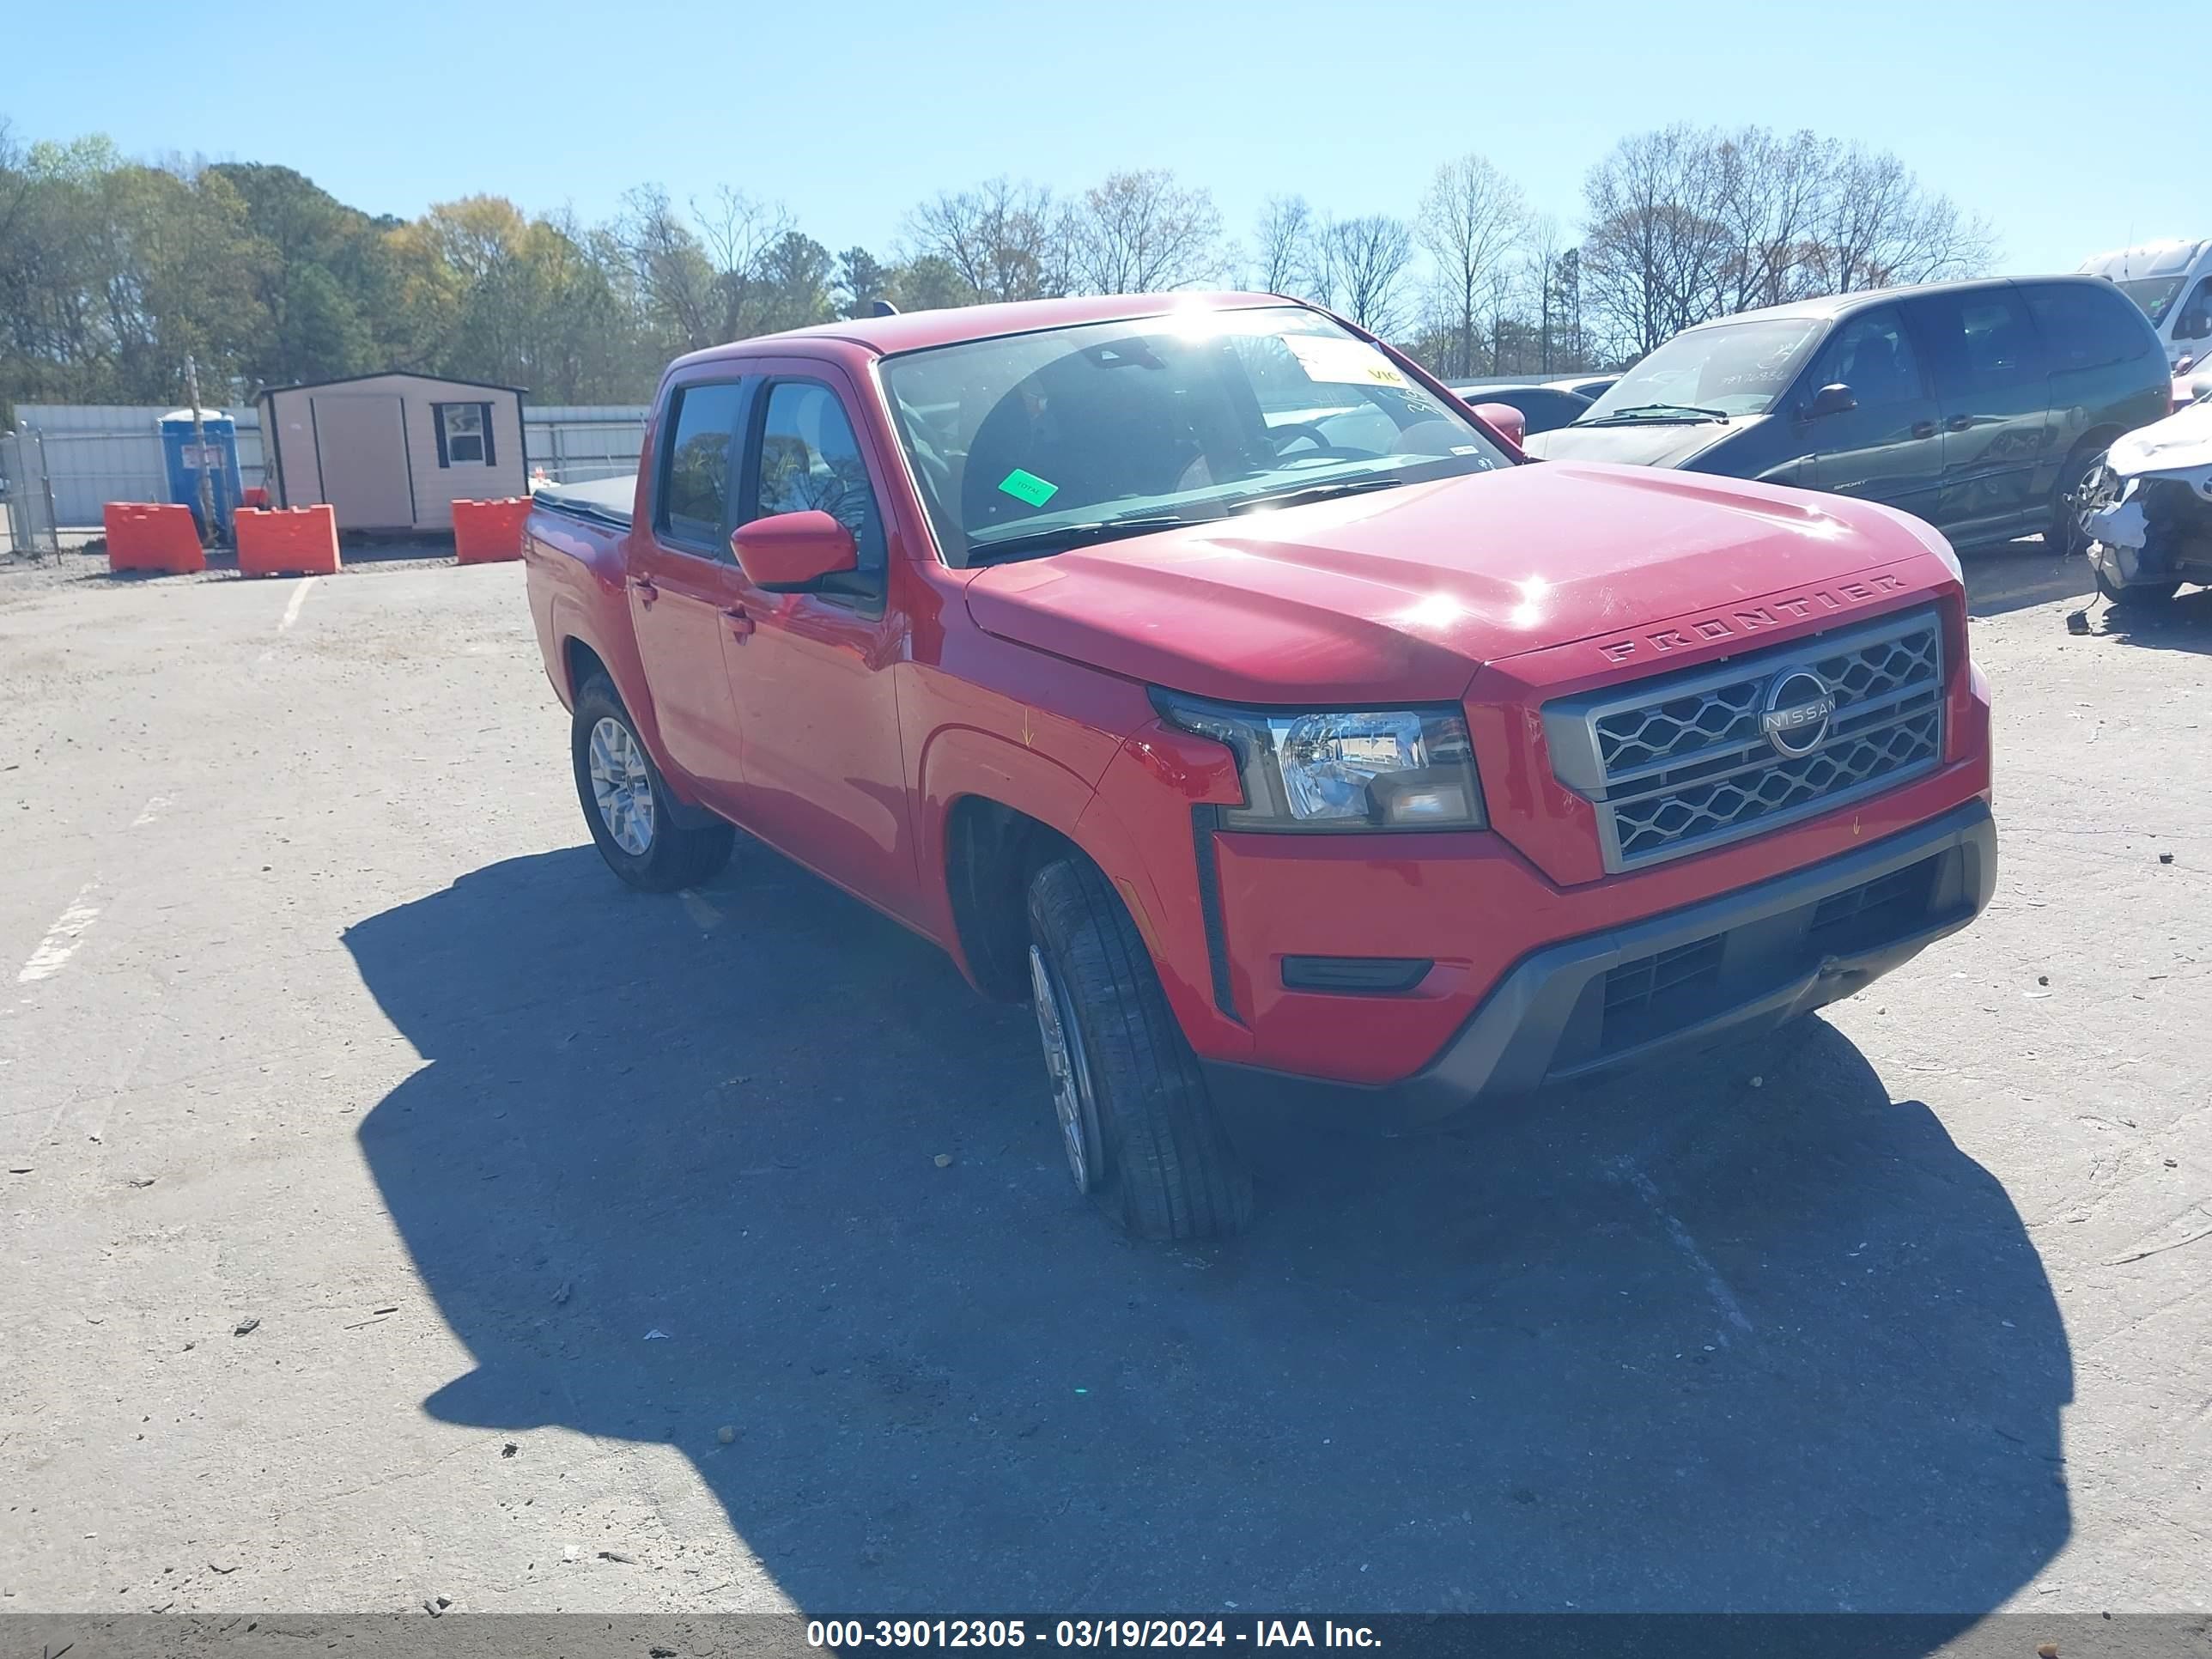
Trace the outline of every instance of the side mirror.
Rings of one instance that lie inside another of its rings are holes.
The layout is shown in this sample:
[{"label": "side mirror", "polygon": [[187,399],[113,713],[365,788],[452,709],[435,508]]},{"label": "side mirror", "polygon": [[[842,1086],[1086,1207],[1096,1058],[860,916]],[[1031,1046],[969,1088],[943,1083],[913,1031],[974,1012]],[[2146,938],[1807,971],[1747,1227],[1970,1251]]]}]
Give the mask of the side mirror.
[{"label": "side mirror", "polygon": [[1842,383],[1832,383],[1820,386],[1805,409],[1805,417],[1809,419],[1850,411],[1857,408],[1856,398],[1849,386]]},{"label": "side mirror", "polygon": [[837,573],[855,570],[858,562],[856,541],[851,531],[828,513],[816,509],[770,515],[740,526],[731,536],[731,547],[745,576],[757,586],[770,592],[799,591]]},{"label": "side mirror", "polygon": [[1502,403],[1487,402],[1473,405],[1473,412],[1505,439],[1516,459],[1524,459],[1526,422],[1523,413],[1516,408]]}]

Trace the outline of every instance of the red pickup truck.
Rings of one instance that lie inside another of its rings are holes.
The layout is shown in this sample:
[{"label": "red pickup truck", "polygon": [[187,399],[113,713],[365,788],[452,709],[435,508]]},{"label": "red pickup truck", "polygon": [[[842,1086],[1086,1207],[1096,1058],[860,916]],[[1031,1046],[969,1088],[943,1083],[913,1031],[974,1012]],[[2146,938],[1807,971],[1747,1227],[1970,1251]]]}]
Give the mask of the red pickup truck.
[{"label": "red pickup truck", "polygon": [[1987,686],[1970,663],[1960,567],[1940,534],[1899,512],[1836,496],[1642,468],[1523,461],[1512,441],[1406,357],[1329,314],[1276,296],[1082,298],[843,321],[690,355],[665,373],[634,485],[541,491],[525,538],[531,604],[551,684],[573,714],[574,773],[589,830],[614,872],[642,889],[675,890],[714,874],[739,827],[944,947],[985,994],[1034,1003],[1061,1139],[1076,1185],[1140,1235],[1190,1238],[1237,1231],[1252,1212],[1251,1182],[1231,1133],[1317,1105],[1394,1128],[1434,1121],[1477,1101],[1637,1062],[1697,1067],[1708,1039],[1764,1028],[1856,991],[1977,915],[1995,880]]}]

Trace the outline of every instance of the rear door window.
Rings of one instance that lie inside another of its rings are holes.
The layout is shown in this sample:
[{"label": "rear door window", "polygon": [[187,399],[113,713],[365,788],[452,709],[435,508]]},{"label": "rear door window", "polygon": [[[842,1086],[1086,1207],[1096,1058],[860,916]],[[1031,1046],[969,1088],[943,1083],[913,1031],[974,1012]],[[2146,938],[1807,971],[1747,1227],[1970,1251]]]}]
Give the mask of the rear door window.
[{"label": "rear door window", "polygon": [[738,382],[710,382],[678,387],[672,394],[671,407],[663,428],[670,436],[662,459],[654,527],[663,540],[728,563],[734,558],[729,549],[731,485],[743,388]]},{"label": "rear door window", "polygon": [[1966,395],[2026,385],[2046,378],[2049,364],[2026,302],[2008,287],[1933,295],[1913,301],[1911,307],[1932,357],[1942,396]]},{"label": "rear door window", "polygon": [[2156,349],[2156,340],[2139,311],[2114,289],[2083,283],[2057,283],[2027,287],[2023,291],[2056,370],[2089,368],[2135,360]]}]

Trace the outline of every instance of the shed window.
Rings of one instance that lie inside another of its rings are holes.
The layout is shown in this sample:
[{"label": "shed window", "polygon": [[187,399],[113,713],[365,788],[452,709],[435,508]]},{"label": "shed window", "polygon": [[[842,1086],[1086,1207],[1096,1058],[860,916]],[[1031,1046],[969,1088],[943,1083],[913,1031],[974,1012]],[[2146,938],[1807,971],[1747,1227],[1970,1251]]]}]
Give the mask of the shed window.
[{"label": "shed window", "polygon": [[490,465],[495,464],[490,416],[491,404],[486,403],[443,403],[433,404],[438,440],[439,465],[441,468],[457,465]]}]

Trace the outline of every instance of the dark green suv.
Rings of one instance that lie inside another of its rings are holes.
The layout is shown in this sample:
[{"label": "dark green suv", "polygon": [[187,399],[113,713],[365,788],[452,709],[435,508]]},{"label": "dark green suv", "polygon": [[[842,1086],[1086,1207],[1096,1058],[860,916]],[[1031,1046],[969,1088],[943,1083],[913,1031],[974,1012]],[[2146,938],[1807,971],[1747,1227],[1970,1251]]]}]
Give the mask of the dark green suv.
[{"label": "dark green suv", "polygon": [[1638,362],[1572,424],[1528,439],[1528,452],[1547,459],[1641,463],[1835,491],[1899,507],[1936,526],[1957,545],[1987,544],[2044,530],[2057,550],[2071,546],[2071,517],[2063,504],[2112,440],[2167,413],[2172,384],[2160,343],[2142,313],[2110,283],[2092,276],[1976,281],[1831,296],[1730,316],[1686,330]]}]

